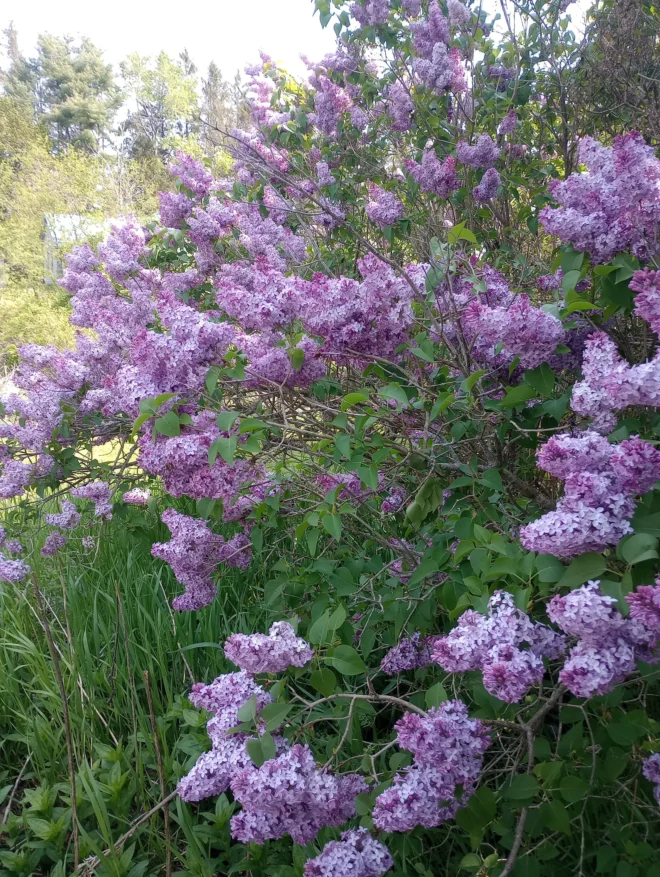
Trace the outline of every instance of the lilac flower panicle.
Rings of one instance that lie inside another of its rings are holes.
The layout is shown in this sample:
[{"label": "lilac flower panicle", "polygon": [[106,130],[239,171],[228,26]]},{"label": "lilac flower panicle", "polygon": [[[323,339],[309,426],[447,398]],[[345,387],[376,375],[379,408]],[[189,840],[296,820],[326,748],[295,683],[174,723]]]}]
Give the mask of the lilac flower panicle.
[{"label": "lilac flower panicle", "polygon": [[125,503],[137,505],[146,505],[151,497],[151,492],[149,489],[141,488],[134,488],[123,494],[123,500]]},{"label": "lilac flower panicle", "polygon": [[484,174],[479,184],[473,188],[472,193],[475,200],[481,203],[489,201],[496,197],[498,188],[500,184],[500,176],[498,172],[495,168],[490,168]]},{"label": "lilac flower panicle", "polygon": [[386,847],[374,838],[365,827],[342,832],[341,841],[330,841],[324,848],[319,856],[305,862],[304,877],[364,877],[380,877],[393,867],[393,860]]},{"label": "lilac flower panicle", "polygon": [[289,834],[296,843],[305,844],[313,840],[322,826],[339,826],[355,814],[355,797],[368,788],[362,776],[352,774],[337,776],[317,769],[310,747],[295,744],[257,769],[253,767],[237,772],[232,778],[231,787],[234,797],[243,805],[243,810],[231,818],[232,837],[244,843],[252,842],[260,843]]},{"label": "lilac flower panicle", "polygon": [[112,505],[111,501],[112,493],[112,489],[110,485],[102,481],[94,481],[71,490],[71,496],[75,498],[93,500],[95,508],[94,513],[96,517],[100,517],[108,520],[112,518]]},{"label": "lilac flower panicle", "polygon": [[271,627],[268,635],[258,633],[253,635],[233,634],[225,641],[225,656],[243,670],[252,673],[264,672],[273,673],[284,672],[289,666],[302,667],[312,659],[313,651],[304,639],[297,637],[290,623],[284,621],[274,623]]},{"label": "lilac flower panicle", "polygon": [[67,500],[63,500],[61,504],[61,509],[59,513],[45,514],[45,521],[52,526],[65,530],[70,529],[74,529],[79,523],[81,519],[81,515],[73,504]]},{"label": "lilac flower panicle", "polygon": [[30,567],[23,561],[19,559],[8,559],[0,552],[0,582],[4,582],[14,584],[26,578],[30,572]]},{"label": "lilac flower panicle", "polygon": [[462,672],[479,669],[483,672],[484,687],[493,695],[508,702],[518,702],[532,686],[542,679],[544,672],[543,657],[554,659],[563,653],[565,647],[564,638],[542,624],[531,621],[526,614],[516,607],[511,595],[499,590],[490,598],[487,617],[469,609],[459,619],[458,624],[447,636],[436,638],[433,647],[433,660],[438,663],[448,672]]},{"label": "lilac flower panicle", "polygon": [[20,541],[13,539],[5,541],[4,546],[5,550],[14,555],[18,554],[22,554],[24,552],[24,548]]},{"label": "lilac flower panicle", "polygon": [[433,637],[423,637],[417,632],[410,638],[404,638],[395,646],[388,651],[381,661],[381,669],[388,675],[395,675],[401,672],[428,666],[432,660],[431,654],[433,642]]},{"label": "lilac flower panicle", "polygon": [[64,547],[67,541],[67,537],[62,533],[53,530],[47,537],[43,546],[41,549],[41,555],[45,557],[51,557]]},{"label": "lilac flower panicle", "polygon": [[367,204],[365,209],[368,217],[375,223],[382,227],[391,226],[404,215],[404,208],[402,204],[393,193],[387,191],[373,184],[369,184],[369,195],[370,199]]},{"label": "lilac flower panicle", "polygon": [[635,312],[638,316],[647,321],[656,335],[660,335],[660,271],[647,268],[634,272],[629,285],[630,289],[638,293],[635,298],[634,307]]},{"label": "lilac flower panicle", "polygon": [[660,803],[660,753],[655,753],[648,758],[644,760],[642,767],[642,772],[645,778],[654,784],[654,796],[659,805]]},{"label": "lilac flower panicle", "polygon": [[500,123],[498,127],[498,133],[502,136],[510,134],[515,130],[518,124],[518,117],[515,110],[511,110]]},{"label": "lilac flower panicle", "polygon": [[630,617],[638,621],[660,640],[660,579],[657,579],[655,586],[639,586],[635,592],[627,595],[626,599],[630,607]]},{"label": "lilac flower panicle", "polygon": [[490,136],[484,133],[478,136],[476,144],[473,147],[464,141],[459,141],[456,148],[456,158],[459,163],[467,165],[475,169],[482,168],[486,169],[491,168],[500,156],[500,149]]}]

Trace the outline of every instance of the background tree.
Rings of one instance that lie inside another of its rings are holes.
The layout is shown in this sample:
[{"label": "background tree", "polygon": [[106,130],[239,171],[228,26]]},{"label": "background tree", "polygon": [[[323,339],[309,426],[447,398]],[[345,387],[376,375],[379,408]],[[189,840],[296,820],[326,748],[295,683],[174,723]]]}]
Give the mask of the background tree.
[{"label": "background tree", "polygon": [[112,66],[104,62],[101,50],[85,37],[78,45],[71,37],[58,37],[46,34],[39,36],[36,57],[28,60],[20,54],[15,30],[11,26],[6,33],[9,46],[10,68],[3,77],[5,93],[22,101],[30,101],[36,119],[46,124],[55,149],[60,150],[72,146],[90,152],[97,152],[109,138],[114,118],[122,100],[121,93],[115,82]]}]

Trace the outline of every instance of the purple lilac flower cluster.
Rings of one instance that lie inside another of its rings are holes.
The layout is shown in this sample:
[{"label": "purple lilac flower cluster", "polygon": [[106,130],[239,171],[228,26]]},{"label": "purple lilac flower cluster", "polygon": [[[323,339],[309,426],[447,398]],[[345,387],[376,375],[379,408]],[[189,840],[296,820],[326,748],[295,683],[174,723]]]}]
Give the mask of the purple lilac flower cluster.
[{"label": "purple lilac flower cluster", "polygon": [[656,800],[660,805],[660,753],[655,753],[643,761],[642,772],[645,778],[654,784],[654,795]]},{"label": "purple lilac flower cluster", "polygon": [[484,203],[489,201],[496,197],[500,181],[500,176],[498,172],[495,168],[489,168],[484,174],[478,185],[473,188],[472,193],[476,201],[480,203]]},{"label": "purple lilac flower cluster", "polygon": [[417,632],[412,637],[401,639],[397,645],[387,651],[381,662],[381,670],[388,675],[395,675],[404,671],[421,668],[429,665],[432,661],[432,648],[435,641],[433,637],[421,637],[421,633]]},{"label": "purple lilac flower cluster", "polygon": [[134,488],[123,494],[123,502],[134,505],[142,506],[147,504],[151,496],[151,491],[146,488]]},{"label": "purple lilac flower cluster", "polygon": [[615,606],[616,600],[603,594],[598,587],[599,581],[594,581],[564,596],[555,596],[548,605],[548,617],[570,636],[579,640],[571,649],[560,673],[560,680],[574,695],[586,698],[607,693],[634,671],[637,660],[658,661],[654,651],[660,642],[660,616],[657,612],[657,605],[660,601],[660,585],[638,594],[630,594],[628,599],[633,609],[629,618],[624,618]]},{"label": "purple lilac flower cluster", "polygon": [[548,188],[560,207],[544,207],[539,215],[546,231],[573,245],[576,250],[588,252],[593,263],[606,262],[618,252],[631,251],[640,258],[649,258],[657,249],[657,227],[660,222],[660,161],[656,158],[653,148],[646,144],[638,131],[615,137],[612,147],[604,147],[588,136],[581,140],[578,160],[588,168],[585,172],[572,174],[568,179],[553,181]]},{"label": "purple lilac flower cluster", "polygon": [[162,515],[162,520],[169,528],[173,537],[168,543],[154,543],[151,550],[152,554],[170,565],[177,579],[185,588],[185,593],[175,598],[172,605],[177,610],[197,610],[209,605],[217,594],[217,588],[213,580],[213,573],[220,563],[242,568],[248,567],[251,559],[251,541],[245,533],[240,532],[228,540],[213,533],[205,521],[187,516],[172,509],[166,509]]},{"label": "purple lilac flower cluster", "polygon": [[544,674],[543,658],[556,658],[564,652],[565,639],[543,624],[532,622],[526,614],[515,606],[512,594],[498,590],[489,600],[487,617],[469,609],[460,618],[458,624],[448,635],[435,640],[432,658],[447,672],[483,671],[484,688],[496,697],[510,703],[519,701],[532,686],[541,680]]},{"label": "purple lilac flower cluster", "polygon": [[225,641],[225,656],[244,671],[253,674],[266,672],[271,673],[283,672],[289,666],[302,667],[312,659],[313,651],[304,639],[297,637],[293,627],[289,622],[275,622],[271,627],[268,635],[258,633],[250,635],[234,634]]},{"label": "purple lilac flower cluster", "polygon": [[466,804],[475,788],[482,770],[483,756],[491,742],[486,727],[478,720],[470,720],[465,704],[455,700],[446,702],[424,715],[408,713],[396,723],[397,741],[400,747],[413,753],[414,761],[411,767],[395,776],[393,785],[377,796],[373,812],[373,819],[376,827],[389,832],[411,831],[417,824],[427,828],[433,828],[454,817],[458,809]]},{"label": "purple lilac flower cluster", "polygon": [[383,228],[392,225],[404,215],[404,209],[403,205],[400,201],[393,193],[389,192],[373,184],[369,184],[369,200],[365,208],[367,216],[375,223]]},{"label": "purple lilac flower cluster", "polygon": [[109,520],[112,518],[112,487],[107,483],[99,480],[72,489],[70,493],[72,497],[80,499],[87,499],[93,501],[94,505],[94,516]]},{"label": "purple lilac flower cluster", "polygon": [[600,551],[633,531],[630,521],[634,512],[634,496],[648,491],[660,477],[660,451],[636,436],[614,446],[593,430],[572,435],[564,434],[553,437],[538,450],[537,459],[539,467],[565,482],[564,494],[554,510],[522,528],[520,535],[522,544],[529,550],[561,557],[570,557],[588,551]]},{"label": "purple lilac flower cluster", "polygon": [[45,514],[45,521],[52,526],[65,530],[71,529],[75,529],[78,525],[81,519],[81,515],[71,501],[64,499],[61,504],[60,513]]},{"label": "purple lilac flower cluster", "polygon": [[393,867],[393,860],[385,846],[373,838],[369,831],[363,827],[343,832],[340,841],[332,841],[327,844],[320,855],[305,862],[304,877],[364,877],[380,877]]},{"label": "purple lilac flower cluster", "polygon": [[7,536],[5,528],[0,525],[0,547],[5,550],[0,552],[0,582],[5,582],[13,584],[23,580],[30,572],[30,567],[23,561],[19,559],[14,559],[6,557],[4,551],[13,554],[17,554],[22,553],[22,546],[15,540],[7,540]]},{"label": "purple lilac flower cluster", "polygon": [[437,157],[434,148],[427,148],[423,151],[421,164],[408,159],[405,163],[406,168],[415,182],[419,184],[423,192],[436,195],[441,198],[448,198],[452,192],[460,188],[460,183],[456,174],[456,164],[454,156],[448,156],[442,163]]},{"label": "purple lilac flower cluster", "polygon": [[456,148],[456,158],[459,163],[467,165],[475,169],[481,168],[490,169],[500,157],[500,149],[488,134],[482,133],[478,138],[476,144],[472,146],[464,141],[458,141]]}]

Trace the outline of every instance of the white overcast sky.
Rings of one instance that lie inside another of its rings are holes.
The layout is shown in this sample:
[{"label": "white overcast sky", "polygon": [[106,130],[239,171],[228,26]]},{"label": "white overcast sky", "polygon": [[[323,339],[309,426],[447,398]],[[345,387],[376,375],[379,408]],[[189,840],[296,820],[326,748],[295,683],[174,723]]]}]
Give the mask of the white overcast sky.
[{"label": "white overcast sky", "polygon": [[311,0],[175,0],[102,0],[0,0],[0,29],[5,29],[12,19],[17,30],[21,50],[27,57],[33,53],[38,33],[46,32],[58,35],[87,36],[103,50],[106,60],[116,65],[133,51],[152,56],[163,50],[175,57],[186,47],[201,73],[213,59],[220,67],[226,78],[233,78],[234,72],[259,59],[259,51],[264,50],[293,73],[300,75],[306,70],[299,57],[301,53],[316,61],[334,48],[334,32],[331,26],[322,30]]},{"label": "white overcast sky", "polygon": [[[195,0],[64,0],[0,0],[0,29],[6,28],[12,19],[18,32],[20,49],[27,57],[33,53],[38,33],[47,32],[56,35],[87,36],[102,49],[107,60],[116,66],[131,52],[154,55],[163,50],[175,57],[186,47],[200,72],[204,72],[211,60],[218,64],[226,78],[232,78],[236,71],[258,60],[260,50],[264,50],[294,75],[303,76],[306,69],[300,59],[301,53],[316,61],[333,49],[335,43],[332,25],[322,30],[311,0]],[[570,8],[578,22],[590,0],[580,0]],[[492,12],[499,8],[497,0],[485,0],[484,6]]]}]

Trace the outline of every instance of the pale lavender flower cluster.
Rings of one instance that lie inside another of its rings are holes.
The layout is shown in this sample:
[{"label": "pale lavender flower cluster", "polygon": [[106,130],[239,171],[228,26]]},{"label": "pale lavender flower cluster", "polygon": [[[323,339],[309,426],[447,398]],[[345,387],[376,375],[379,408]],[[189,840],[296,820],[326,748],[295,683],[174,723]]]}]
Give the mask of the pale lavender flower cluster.
[{"label": "pale lavender flower cluster", "polygon": [[499,306],[491,307],[476,299],[469,304],[463,312],[462,321],[466,328],[477,337],[482,345],[491,345],[493,350],[498,344],[502,344],[501,355],[508,361],[519,355],[522,368],[534,368],[552,356],[558,346],[564,339],[565,331],[561,322],[557,317],[532,305],[528,296],[521,293],[509,306]]},{"label": "pale lavender flower cluster", "polygon": [[30,567],[23,561],[19,559],[9,559],[0,551],[0,582],[5,582],[14,584],[22,580],[28,576],[30,572]]},{"label": "pale lavender flower cluster", "polygon": [[400,510],[407,495],[407,491],[401,487],[396,486],[391,488],[381,504],[381,511],[385,514],[393,514]]},{"label": "pale lavender flower cluster", "polygon": [[233,634],[226,640],[224,649],[226,658],[248,673],[277,673],[286,670],[289,666],[302,667],[312,659],[313,651],[305,640],[297,636],[291,624],[285,621],[273,623],[267,635],[259,633],[250,635],[240,634]]},{"label": "pale lavender flower cluster", "polygon": [[582,364],[583,380],[574,385],[571,400],[572,409],[583,416],[592,418],[592,427],[602,433],[608,433],[615,427],[617,420],[615,412],[632,405],[660,406],[660,352],[646,362],[631,366],[621,356],[613,340],[604,332],[594,332],[586,341]]},{"label": "pale lavender flower cluster", "polygon": [[480,669],[483,673],[483,682],[487,691],[496,697],[510,703],[520,701],[531,687],[542,679],[544,674],[543,658],[556,658],[564,651],[564,638],[542,624],[531,621],[527,615],[516,607],[512,595],[498,590],[489,600],[487,617],[469,609],[460,618],[458,624],[447,636],[437,638],[434,643],[433,658],[446,672],[463,672]]},{"label": "pale lavender flower cluster", "polygon": [[517,72],[515,67],[507,67],[503,65],[490,65],[487,70],[487,74],[490,79],[496,80],[496,89],[500,92],[506,91],[507,83],[511,80],[515,78]]},{"label": "pale lavender flower cluster", "polygon": [[151,491],[146,488],[133,488],[122,495],[125,503],[141,506],[147,504],[151,496]]},{"label": "pale lavender flower cluster", "polygon": [[[625,619],[615,607],[616,600],[603,594],[598,587],[599,581],[593,581],[563,597],[555,596],[548,605],[548,617],[570,636],[578,638],[578,642],[571,649],[560,673],[560,680],[575,696],[587,698],[608,693],[634,671],[638,660],[657,661],[654,651],[660,639],[657,615],[649,617],[641,608],[648,598],[630,594],[630,604],[636,606],[635,615]],[[646,627],[645,620],[653,622],[651,627]]]},{"label": "pale lavender flower cluster", "polygon": [[213,573],[220,563],[243,568],[249,565],[251,558],[251,542],[244,533],[239,533],[228,540],[213,533],[205,521],[184,515],[172,509],[166,509],[161,517],[172,533],[172,539],[166,543],[154,543],[151,550],[152,554],[170,565],[177,579],[185,588],[185,592],[173,600],[173,608],[180,610],[197,610],[209,605],[217,594],[217,588],[213,580]]},{"label": "pale lavender flower cluster", "polygon": [[471,11],[459,0],[447,0],[447,6],[450,24],[459,27],[471,20]]},{"label": "pale lavender flower cluster", "polygon": [[266,762],[259,768],[249,767],[234,774],[230,785],[235,798],[242,804],[243,810],[233,816],[231,822],[232,836],[243,843],[263,843],[267,840],[280,838],[288,834],[297,843],[306,844],[312,841],[322,826],[340,826],[355,814],[355,797],[368,789],[364,778],[356,774],[337,776],[317,768],[313,754],[308,746],[295,744],[276,758]]},{"label": "pale lavender flower cluster", "polygon": [[388,110],[392,119],[392,130],[400,132],[408,131],[411,126],[415,107],[408,90],[402,83],[398,81],[389,86],[387,94],[388,96]]},{"label": "pale lavender flower cluster", "polygon": [[486,169],[491,168],[500,157],[500,149],[488,134],[482,133],[478,138],[475,145],[470,145],[464,141],[458,141],[456,148],[456,158],[459,163],[467,165],[475,169],[484,168]]},{"label": "pale lavender flower cluster", "polygon": [[660,219],[660,161],[656,158],[653,148],[646,144],[638,131],[615,137],[612,147],[604,147],[588,136],[582,140],[579,149],[579,160],[588,170],[573,174],[564,181],[555,180],[550,183],[549,190],[559,204],[559,208],[545,207],[540,213],[540,218],[547,232],[573,244],[576,250],[589,252],[592,262],[606,262],[618,252],[631,251],[640,258],[649,258],[657,249],[657,230]]},{"label": "pale lavender flower cluster", "polygon": [[108,520],[112,519],[112,488],[108,483],[98,480],[72,489],[70,493],[72,497],[80,499],[87,499],[93,501],[94,505],[94,512],[95,516]]},{"label": "pale lavender flower cluster", "polygon": [[[212,749],[202,754],[190,772],[180,780],[177,790],[182,799],[189,802],[196,802],[228,790],[234,772],[248,767],[251,763],[245,745],[250,736],[245,733],[227,734],[229,730],[239,725],[238,710],[250,697],[255,696],[257,713],[273,700],[271,696],[246,673],[242,672],[221,675],[208,685],[200,683],[193,685],[189,698],[193,705],[213,714],[206,727],[212,742]],[[276,739],[276,745],[282,746],[282,742]]]},{"label": "pale lavender flower cluster", "polygon": [[388,650],[381,662],[380,669],[388,675],[395,675],[401,672],[428,666],[432,661],[432,649],[435,641],[433,637],[421,637],[421,633],[417,632],[411,637],[401,639],[397,645]]},{"label": "pale lavender flower cluster", "polygon": [[355,877],[380,877],[393,867],[393,860],[386,847],[374,838],[365,827],[342,832],[341,841],[330,841],[318,857],[306,861],[304,871],[304,877]]},{"label": "pale lavender flower cluster", "polygon": [[365,3],[353,2],[350,7],[350,13],[355,20],[359,22],[362,26],[376,26],[387,21],[389,14],[389,0],[365,0]]},{"label": "pale lavender flower cluster", "polygon": [[630,617],[641,624],[660,639],[660,579],[656,579],[656,586],[639,586],[635,592],[627,595],[626,599],[630,606]]},{"label": "pale lavender flower cluster", "polygon": [[510,110],[498,126],[498,135],[504,136],[513,133],[518,124],[518,117],[515,110]]},{"label": "pale lavender flower cluster", "polygon": [[643,761],[642,772],[645,778],[654,784],[654,795],[656,800],[660,805],[660,753],[655,753]]},{"label": "pale lavender flower cluster", "polygon": [[[316,482],[320,490],[327,494],[329,491],[339,488],[337,495],[344,499],[350,498],[358,502],[363,502],[370,497],[374,495],[374,490],[367,486],[363,486],[361,479],[357,474],[352,473],[332,473],[318,476]],[[379,475],[379,480],[383,477]]]},{"label": "pale lavender flower cluster", "polygon": [[488,202],[497,196],[498,188],[500,184],[500,176],[498,172],[495,168],[489,168],[484,174],[478,185],[473,188],[472,192],[473,196],[477,202],[482,203]]},{"label": "pale lavender flower cluster", "polygon": [[57,553],[66,545],[67,537],[62,533],[53,530],[47,537],[41,550],[41,555],[45,557],[50,557]]},{"label": "pale lavender flower cluster", "polygon": [[81,515],[77,510],[73,503],[67,500],[63,500],[61,504],[61,508],[59,513],[45,514],[45,521],[52,526],[57,527],[64,530],[73,529],[77,527],[81,519]]},{"label": "pale lavender flower cluster", "polygon": [[448,198],[456,190],[460,188],[460,183],[456,174],[456,162],[454,156],[449,156],[442,162],[438,159],[434,149],[430,147],[423,151],[421,164],[408,159],[405,163],[406,168],[415,182],[419,184],[423,192],[436,195],[441,198]]},{"label": "pale lavender flower cluster", "polygon": [[402,203],[393,193],[389,192],[374,184],[369,184],[369,198],[365,210],[369,219],[383,228],[392,225],[404,216],[404,208]]},{"label": "pale lavender flower cluster", "polygon": [[555,436],[538,450],[537,459],[539,467],[565,482],[564,496],[557,502],[557,508],[521,529],[521,542],[529,550],[561,557],[570,557],[588,551],[601,551],[632,531],[630,520],[634,512],[634,496],[649,490],[660,477],[660,451],[636,436],[617,445],[612,445],[596,432],[588,431],[576,435],[564,434]]},{"label": "pale lavender flower cluster", "polygon": [[639,271],[635,271],[629,285],[630,289],[638,293],[635,299],[634,308],[637,315],[648,322],[653,331],[660,336],[660,270],[652,270],[647,268]]},{"label": "pale lavender flower cluster", "polygon": [[389,832],[410,831],[418,825],[428,828],[436,827],[455,817],[457,810],[465,805],[474,791],[482,770],[483,756],[491,742],[486,728],[482,722],[470,719],[465,704],[457,700],[445,702],[424,715],[408,713],[395,724],[399,747],[413,752],[414,762],[411,767],[395,776],[393,785],[377,796],[373,812],[373,819],[376,827]]}]

